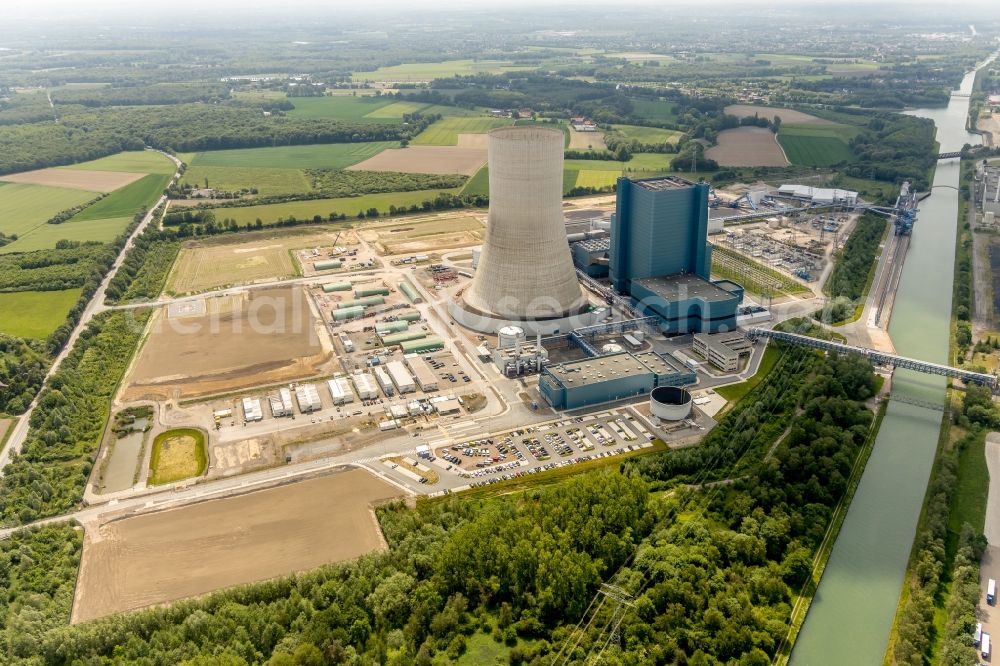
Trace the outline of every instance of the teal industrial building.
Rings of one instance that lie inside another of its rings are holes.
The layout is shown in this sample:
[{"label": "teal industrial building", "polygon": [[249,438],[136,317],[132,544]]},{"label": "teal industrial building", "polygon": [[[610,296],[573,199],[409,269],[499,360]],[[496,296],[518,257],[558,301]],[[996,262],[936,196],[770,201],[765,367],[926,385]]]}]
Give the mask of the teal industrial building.
[{"label": "teal industrial building", "polygon": [[[617,184],[617,207],[611,222],[611,235],[608,251],[608,270],[613,287],[620,294],[629,296],[636,307],[646,315],[658,317],[666,334],[711,333],[736,329],[736,310],[743,297],[743,288],[732,281],[710,281],[711,247],[707,242],[708,226],[708,183],[693,183],[677,177],[668,176],[646,179],[619,178]],[[581,249],[579,259],[585,259],[586,250]]]},{"label": "teal industrial building", "polygon": [[681,386],[694,383],[696,379],[694,372],[670,358],[651,351],[635,354],[624,352],[567,362],[545,368],[539,378],[539,390],[544,399],[556,409],[571,410],[647,394],[658,386]]}]

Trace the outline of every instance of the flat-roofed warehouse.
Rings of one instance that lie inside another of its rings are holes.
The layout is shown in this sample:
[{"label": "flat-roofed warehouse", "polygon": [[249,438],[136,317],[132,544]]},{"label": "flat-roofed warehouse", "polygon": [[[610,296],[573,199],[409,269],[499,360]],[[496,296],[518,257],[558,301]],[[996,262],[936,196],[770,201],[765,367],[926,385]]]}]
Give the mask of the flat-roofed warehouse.
[{"label": "flat-roofed warehouse", "polygon": [[571,410],[646,394],[658,386],[677,386],[695,383],[696,375],[678,363],[653,351],[637,355],[626,352],[613,354],[564,363],[545,368],[539,379],[539,390],[546,401],[556,409]]},{"label": "flat-roofed warehouse", "polygon": [[397,361],[393,361],[387,364],[386,369],[397,389],[400,394],[412,392],[417,390],[412,377],[401,362]]},{"label": "flat-roofed warehouse", "polygon": [[302,413],[308,413],[322,409],[322,403],[316,386],[312,384],[299,384],[295,389],[295,393],[299,408]]},{"label": "flat-roofed warehouse", "polygon": [[340,405],[354,401],[354,395],[349,380],[345,377],[339,377],[327,381],[332,400],[335,405]]},{"label": "flat-roofed warehouse", "polygon": [[727,372],[736,372],[739,368],[740,358],[752,352],[752,346],[748,338],[741,331],[714,335],[697,334],[693,335],[693,350],[706,359],[721,370]]},{"label": "flat-roofed warehouse", "polygon": [[365,373],[360,373],[350,376],[353,382],[358,395],[361,400],[375,400],[378,396],[378,388],[371,374]]},{"label": "flat-roofed warehouse", "polygon": [[424,360],[418,354],[408,354],[403,358],[415,378],[417,383],[422,391],[426,392],[438,390],[438,381],[435,374]]}]

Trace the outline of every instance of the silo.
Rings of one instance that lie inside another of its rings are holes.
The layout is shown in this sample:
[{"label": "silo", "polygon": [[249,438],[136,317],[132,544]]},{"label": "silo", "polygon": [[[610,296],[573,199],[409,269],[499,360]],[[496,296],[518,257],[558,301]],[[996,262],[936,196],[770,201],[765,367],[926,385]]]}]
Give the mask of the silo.
[{"label": "silo", "polygon": [[567,242],[562,206],[564,135],[560,130],[536,126],[496,128],[489,133],[489,217],[485,240],[473,281],[463,294],[465,310],[491,318],[513,321],[527,321],[553,319],[575,315],[584,311],[588,304],[579,284]]}]

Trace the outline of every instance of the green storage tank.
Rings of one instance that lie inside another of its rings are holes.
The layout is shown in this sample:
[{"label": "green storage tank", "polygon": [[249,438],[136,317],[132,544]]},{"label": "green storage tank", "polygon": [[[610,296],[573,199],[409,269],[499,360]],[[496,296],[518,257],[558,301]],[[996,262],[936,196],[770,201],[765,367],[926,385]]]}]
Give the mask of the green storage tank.
[{"label": "green storage tank", "polygon": [[380,296],[373,296],[365,298],[342,302],[337,304],[338,309],[348,308],[361,306],[364,307],[374,305],[381,305],[385,303],[385,299]]},{"label": "green storage tank", "polygon": [[373,287],[369,288],[355,289],[354,294],[356,298],[380,295],[385,296],[389,295],[391,292],[389,288],[385,287]]},{"label": "green storage tank", "polygon": [[422,302],[422,299],[412,284],[408,281],[405,280],[400,283],[399,288],[412,303],[417,303]]},{"label": "green storage tank", "polygon": [[335,283],[330,283],[322,285],[322,290],[326,293],[338,292],[343,291],[347,291],[351,290],[352,286],[351,282],[337,282]]},{"label": "green storage tank", "polygon": [[409,329],[409,322],[402,320],[397,321],[377,323],[375,327],[376,331],[379,335],[384,335],[406,331]]},{"label": "green storage tank", "polygon": [[342,321],[362,316],[365,308],[359,306],[355,307],[342,309],[336,309],[332,311],[332,316],[334,321]]},{"label": "green storage tank", "polygon": [[342,267],[342,261],[338,259],[331,259],[333,260],[320,261],[313,264],[315,270],[320,271],[327,270],[338,269]]},{"label": "green storage tank", "polygon": [[428,336],[424,338],[401,343],[402,352],[407,353],[426,353],[440,350],[444,348],[444,343],[442,339],[436,336]]},{"label": "green storage tank", "polygon": [[399,319],[404,321],[411,322],[418,321],[422,319],[421,313],[416,311],[410,311],[399,315],[398,316]]},{"label": "green storage tank", "polygon": [[383,344],[388,346],[398,344],[409,341],[425,338],[427,334],[419,331],[408,331],[390,335],[382,336],[382,340]]}]

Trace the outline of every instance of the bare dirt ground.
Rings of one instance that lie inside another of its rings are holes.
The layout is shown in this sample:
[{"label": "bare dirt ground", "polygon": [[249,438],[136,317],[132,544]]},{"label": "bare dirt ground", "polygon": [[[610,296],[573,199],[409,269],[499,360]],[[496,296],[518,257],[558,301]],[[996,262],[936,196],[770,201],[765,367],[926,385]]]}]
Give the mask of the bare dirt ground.
[{"label": "bare dirt ground", "polygon": [[259,290],[236,296],[241,302],[238,308],[208,309],[204,314],[172,318],[161,308],[152,318],[149,334],[131,370],[120,401],[182,399],[231,392],[251,387],[311,377],[322,371],[333,357],[332,348],[322,325],[312,314],[304,288],[293,287]]},{"label": "bare dirt ground", "polygon": [[487,149],[478,147],[444,146],[411,146],[406,148],[388,149],[362,162],[349,167],[347,170],[389,171],[413,173],[474,175],[487,161]]},{"label": "bare dirt ground", "polygon": [[718,136],[718,145],[710,148],[705,153],[706,157],[715,160],[722,166],[787,166],[789,163],[771,130],[767,128],[751,127],[741,127],[720,132]]},{"label": "bare dirt ground", "polygon": [[223,588],[264,580],[314,568],[327,563],[349,560],[386,547],[370,507],[401,495],[398,489],[359,469],[353,470],[230,498],[215,500],[176,509],[87,527],[72,621],[79,622],[208,593]]},{"label": "bare dirt ground", "polygon": [[182,247],[168,280],[167,291],[179,294],[194,293],[227,286],[251,283],[288,277],[295,275],[297,268],[289,250],[332,245],[336,232],[314,232],[298,234],[287,231],[279,235],[271,233],[235,242],[230,238],[219,238],[188,242]]},{"label": "bare dirt ground", "polygon": [[138,173],[102,171],[98,170],[78,170],[55,168],[44,169],[3,176],[0,180],[11,182],[87,190],[98,192],[110,192],[125,186],[141,178],[146,174]]},{"label": "bare dirt ground", "polygon": [[1000,113],[994,113],[987,117],[981,116],[977,119],[977,129],[983,132],[983,145],[987,147],[995,147],[1000,145]]},{"label": "bare dirt ground", "polygon": [[780,117],[783,123],[809,124],[834,124],[834,122],[802,112],[783,108],[738,104],[725,107],[725,114],[741,117],[753,116],[756,114],[760,117],[772,118],[776,115]]},{"label": "bare dirt ground", "polygon": [[604,134],[601,132],[578,132],[571,129],[570,136],[569,149],[574,150],[586,150],[590,149],[597,150],[606,150],[607,147],[604,141]]},{"label": "bare dirt ground", "polygon": [[12,426],[14,423],[14,419],[0,419],[0,443],[3,443],[7,432]]},{"label": "bare dirt ground", "polygon": [[444,249],[474,245],[482,242],[484,231],[483,223],[473,215],[453,215],[436,218],[428,218],[418,221],[368,227],[361,232],[362,238],[373,244],[384,254],[424,253]]},{"label": "bare dirt ground", "polygon": [[457,146],[460,148],[467,148],[488,149],[488,134],[484,133],[479,134],[457,134]]}]

